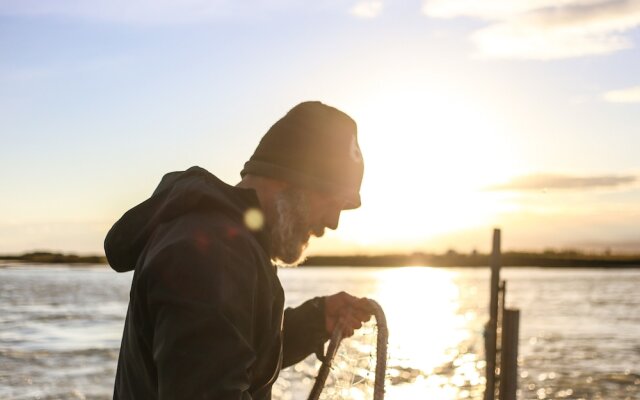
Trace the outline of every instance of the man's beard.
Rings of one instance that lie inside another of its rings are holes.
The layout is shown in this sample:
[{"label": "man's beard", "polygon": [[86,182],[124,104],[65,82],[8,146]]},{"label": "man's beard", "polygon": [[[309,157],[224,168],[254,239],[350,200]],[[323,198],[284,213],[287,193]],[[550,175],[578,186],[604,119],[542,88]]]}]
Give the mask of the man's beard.
[{"label": "man's beard", "polygon": [[270,229],[271,237],[271,258],[279,264],[287,266],[295,266],[304,261],[304,251],[307,247],[311,232],[309,220],[309,212],[307,199],[305,193],[298,189],[286,189],[276,196],[275,203],[275,207],[277,219],[275,223]]}]

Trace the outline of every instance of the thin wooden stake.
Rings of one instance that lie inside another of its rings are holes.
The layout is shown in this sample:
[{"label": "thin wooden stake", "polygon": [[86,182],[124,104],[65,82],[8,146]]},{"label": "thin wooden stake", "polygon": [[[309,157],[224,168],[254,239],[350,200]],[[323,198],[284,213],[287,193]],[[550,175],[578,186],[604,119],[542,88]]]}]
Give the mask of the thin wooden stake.
[{"label": "thin wooden stake", "polygon": [[501,237],[501,233],[500,229],[494,229],[493,236],[491,263],[490,301],[489,308],[490,321],[487,323],[485,340],[486,360],[486,377],[485,400],[494,400],[495,396],[496,360],[497,334],[498,306],[498,296],[500,276]]},{"label": "thin wooden stake", "polygon": [[503,317],[502,328],[501,361],[500,372],[500,400],[516,400],[518,373],[518,367],[517,363],[518,353],[519,329],[519,324],[520,314],[519,310],[505,309]]}]

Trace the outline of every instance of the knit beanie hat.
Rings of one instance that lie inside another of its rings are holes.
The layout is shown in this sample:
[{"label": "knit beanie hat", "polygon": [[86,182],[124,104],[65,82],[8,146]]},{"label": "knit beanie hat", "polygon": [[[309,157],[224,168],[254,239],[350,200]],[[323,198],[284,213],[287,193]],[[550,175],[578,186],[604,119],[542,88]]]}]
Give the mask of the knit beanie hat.
[{"label": "knit beanie hat", "polygon": [[282,118],[274,124],[262,138],[250,160],[245,163],[241,176],[252,174],[281,180],[312,189],[326,192],[346,195],[348,202],[344,209],[352,209],[360,206],[360,189],[364,168],[362,156],[357,141],[357,129],[355,121],[346,114],[321,102],[313,101],[299,104],[293,108]]}]

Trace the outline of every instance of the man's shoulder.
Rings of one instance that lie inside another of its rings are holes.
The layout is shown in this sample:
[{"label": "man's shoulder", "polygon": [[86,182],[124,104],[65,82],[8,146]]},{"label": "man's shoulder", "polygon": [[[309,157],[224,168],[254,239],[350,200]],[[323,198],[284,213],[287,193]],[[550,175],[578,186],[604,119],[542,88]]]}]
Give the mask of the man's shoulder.
[{"label": "man's shoulder", "polygon": [[160,288],[167,293],[176,293],[185,298],[213,301],[228,291],[228,287],[240,287],[247,288],[256,287],[257,283],[265,279],[272,280],[271,264],[265,257],[260,247],[251,236],[239,228],[236,223],[230,223],[223,217],[215,217],[208,215],[194,215],[190,217],[181,217],[173,223],[161,227],[152,239],[137,267],[139,271],[135,284],[136,289],[142,288],[141,296],[154,288]]},{"label": "man's shoulder", "polygon": [[189,270],[198,270],[202,267],[206,267],[207,273],[221,272],[228,269],[240,269],[248,273],[254,273],[268,265],[270,269],[270,263],[266,254],[256,238],[242,223],[222,213],[194,213],[182,216],[158,228],[147,248],[140,266],[147,274],[170,268],[179,268]]},{"label": "man's shoulder", "polygon": [[194,249],[203,254],[215,254],[239,252],[247,256],[260,252],[261,248],[256,238],[242,222],[223,213],[217,212],[205,212],[201,213],[193,213],[182,216],[160,228],[150,247],[184,247],[188,249]]}]

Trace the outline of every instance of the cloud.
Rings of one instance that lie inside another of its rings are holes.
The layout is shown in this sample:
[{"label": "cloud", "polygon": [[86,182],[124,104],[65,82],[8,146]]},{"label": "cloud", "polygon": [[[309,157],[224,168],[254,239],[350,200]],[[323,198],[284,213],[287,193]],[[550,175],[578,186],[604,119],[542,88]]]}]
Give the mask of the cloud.
[{"label": "cloud", "polygon": [[358,17],[363,18],[374,18],[380,15],[383,6],[382,1],[378,0],[365,0],[357,3],[351,10],[351,14]]},{"label": "cloud", "polygon": [[516,1],[510,0],[425,0],[422,9],[423,13],[431,17],[440,18],[473,17],[488,20],[494,20],[504,18],[534,9],[558,4],[558,1],[550,0],[520,0]]},{"label": "cloud", "polygon": [[614,187],[624,185],[628,185],[636,182],[637,177],[629,175],[617,176],[619,175],[607,175],[582,177],[554,174],[535,174],[515,178],[510,182],[500,185],[490,187],[489,190],[498,191],[533,191],[555,189],[584,189],[608,187]]},{"label": "cloud", "polygon": [[160,0],[151,2],[146,0],[90,0],[86,1],[66,0],[51,1],[43,0],[9,0],[0,2],[0,15],[11,16],[32,16],[37,17],[48,16],[98,20],[113,22],[138,23],[178,23],[191,22],[208,19],[215,16],[222,16],[229,13],[232,9],[228,0]]},{"label": "cloud", "polygon": [[19,82],[30,81],[49,77],[55,75],[56,71],[54,68],[40,67],[25,67],[27,68],[22,68],[0,69],[0,82]]},{"label": "cloud", "polygon": [[[139,25],[156,25],[197,23],[226,18],[263,18],[279,12],[288,12],[292,9],[311,11],[331,7],[344,12],[346,8],[343,0],[327,0],[320,2],[307,2],[303,4],[294,0],[247,0],[241,1],[225,0],[68,0],[0,0],[0,16],[37,17],[57,17]],[[378,3],[379,1],[370,0],[363,3]]]},{"label": "cloud", "polygon": [[640,86],[636,86],[630,88],[606,92],[603,96],[604,100],[609,102],[618,103],[640,103]]},{"label": "cloud", "polygon": [[[293,9],[299,10],[303,9],[312,12],[316,9],[324,9],[330,7],[341,11],[345,10],[345,2],[341,0],[327,0],[320,2],[307,2],[303,4],[294,0],[246,0],[242,1],[224,0],[82,0],[0,0],[0,16],[57,17],[131,24],[154,25],[198,23],[223,18],[263,18],[268,15]],[[359,0],[350,10],[351,14],[363,18],[373,18],[378,16],[382,10],[383,4],[382,0]]]},{"label": "cloud", "polygon": [[430,17],[441,18],[470,17],[490,21],[490,25],[474,32],[471,37],[481,55],[498,58],[534,59],[558,59],[592,55],[603,55],[634,47],[628,32],[640,25],[640,0],[612,0],[608,1],[584,0],[475,0],[426,0],[423,7],[423,12]]}]

